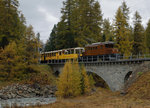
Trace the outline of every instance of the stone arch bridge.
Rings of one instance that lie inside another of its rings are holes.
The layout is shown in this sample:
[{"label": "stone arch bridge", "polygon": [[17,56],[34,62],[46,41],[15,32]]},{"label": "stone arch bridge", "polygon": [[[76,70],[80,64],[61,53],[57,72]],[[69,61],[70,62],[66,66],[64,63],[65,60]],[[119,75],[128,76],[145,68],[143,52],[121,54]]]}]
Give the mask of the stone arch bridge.
[{"label": "stone arch bridge", "polygon": [[[95,73],[102,78],[108,84],[109,88],[113,91],[119,91],[123,90],[126,83],[129,79],[133,79],[134,74],[138,72],[141,72],[146,69],[150,69],[150,59],[130,59],[128,60],[109,61],[105,61],[97,62],[99,61],[93,62],[79,62],[79,64],[84,64],[87,72],[91,72]],[[51,63],[49,64],[52,68],[53,72],[60,73],[61,73],[64,66],[64,63]]]}]

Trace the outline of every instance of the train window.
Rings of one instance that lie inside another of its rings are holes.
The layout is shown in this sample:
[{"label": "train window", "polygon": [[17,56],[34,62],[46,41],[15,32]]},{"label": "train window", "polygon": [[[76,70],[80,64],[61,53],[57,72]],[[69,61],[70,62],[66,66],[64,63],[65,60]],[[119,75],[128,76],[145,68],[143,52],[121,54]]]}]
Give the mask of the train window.
[{"label": "train window", "polygon": [[113,48],[113,44],[106,44],[105,47],[108,48]]},{"label": "train window", "polygon": [[68,52],[69,51],[65,50],[64,54],[68,54]]},{"label": "train window", "polygon": [[100,49],[103,49],[103,46],[100,46]]},{"label": "train window", "polygon": [[78,50],[80,49],[76,49],[76,54],[79,54],[80,51]]},{"label": "train window", "polygon": [[72,49],[71,52],[71,54],[74,54],[74,49]]},{"label": "train window", "polygon": [[59,55],[61,55],[61,52],[59,52]]}]

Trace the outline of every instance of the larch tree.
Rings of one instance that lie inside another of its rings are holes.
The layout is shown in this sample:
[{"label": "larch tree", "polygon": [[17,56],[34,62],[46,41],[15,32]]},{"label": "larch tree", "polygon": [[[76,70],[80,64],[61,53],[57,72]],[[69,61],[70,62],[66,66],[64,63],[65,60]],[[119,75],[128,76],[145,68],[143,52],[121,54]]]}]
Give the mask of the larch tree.
[{"label": "larch tree", "polygon": [[142,19],[139,13],[136,11],[134,15],[134,35],[133,33],[134,39],[134,46],[133,44],[134,52],[133,53],[137,55],[140,54],[144,54],[145,53],[146,45],[145,41],[144,28],[142,25],[142,20],[140,19]]},{"label": "larch tree", "polygon": [[78,64],[74,64],[72,65],[73,64],[69,61],[70,62],[66,62],[62,72],[59,77],[57,86],[58,90],[56,93],[57,96],[62,97],[73,97],[77,96],[81,94],[81,86],[80,88],[81,80],[81,75],[79,71],[79,67]]},{"label": "larch tree", "polygon": [[0,77],[1,81],[10,80],[19,80],[23,78],[23,73],[25,73],[25,71],[26,65],[25,65],[23,57],[20,52],[20,46],[15,43],[16,42],[10,42],[12,43],[8,43],[10,44],[4,48],[6,49],[3,49],[0,55]]},{"label": "larch tree", "polygon": [[26,28],[26,31],[24,37],[22,41],[25,41],[22,43],[25,49],[24,50],[25,52],[24,53],[26,62],[28,65],[37,63],[38,61],[38,48],[39,44],[38,46],[38,40],[36,36],[35,38],[35,34],[33,30],[33,28],[30,24],[30,26]]},{"label": "larch tree", "polygon": [[126,5],[125,6],[125,2],[123,2],[122,6],[118,8],[117,13],[116,11],[115,22],[115,32],[114,30],[115,37],[116,45],[119,50],[120,53],[123,54],[125,55],[123,56],[129,56],[131,55],[132,47],[132,41],[130,41],[130,35],[131,37],[130,32],[128,21],[128,17],[129,11]]},{"label": "larch tree", "polygon": [[88,75],[87,75],[85,67],[82,65],[80,71],[81,69],[81,77],[82,75],[81,80],[81,87],[82,93],[81,91],[82,94],[89,93],[91,89],[90,84],[90,80]]}]

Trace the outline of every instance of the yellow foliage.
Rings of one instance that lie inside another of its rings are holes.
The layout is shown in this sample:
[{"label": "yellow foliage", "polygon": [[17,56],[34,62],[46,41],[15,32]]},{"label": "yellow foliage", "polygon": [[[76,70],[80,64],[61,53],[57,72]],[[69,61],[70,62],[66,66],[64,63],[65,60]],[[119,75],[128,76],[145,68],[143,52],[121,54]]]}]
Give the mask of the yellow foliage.
[{"label": "yellow foliage", "polygon": [[63,72],[61,73],[57,83],[58,92],[57,90],[56,94],[57,96],[62,97],[73,97],[78,96],[82,94],[90,92],[91,84],[89,80],[89,78],[83,65],[80,69],[80,67],[78,63],[79,62],[73,62],[73,63],[69,61],[68,63],[67,61],[63,69]]},{"label": "yellow foliage", "polygon": [[90,81],[85,69],[85,68],[82,64],[81,68],[82,80],[82,93],[89,93],[90,91]]}]

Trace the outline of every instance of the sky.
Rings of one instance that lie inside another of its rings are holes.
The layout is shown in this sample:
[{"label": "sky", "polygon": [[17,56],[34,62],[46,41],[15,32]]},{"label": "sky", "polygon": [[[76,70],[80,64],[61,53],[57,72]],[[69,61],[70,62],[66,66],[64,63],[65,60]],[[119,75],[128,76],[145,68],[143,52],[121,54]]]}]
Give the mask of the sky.
[{"label": "sky", "polygon": [[[45,43],[48,39],[50,35],[52,29],[54,25],[55,24],[56,24],[60,21],[61,13],[61,9],[63,6],[62,2],[66,0],[19,0],[20,5],[19,8],[24,15],[26,19],[26,24],[28,25],[32,25],[34,29],[35,33],[37,33],[39,32],[41,36],[40,39]],[[125,0],[127,4],[127,5],[130,9],[130,22],[132,25],[133,16],[136,10],[139,12],[142,17],[142,23],[145,27],[150,17],[150,11],[149,13],[150,5],[150,0]],[[101,6],[101,9],[103,14],[103,18],[108,18],[112,21],[113,21],[116,11],[123,1],[124,0],[98,0]]]}]

